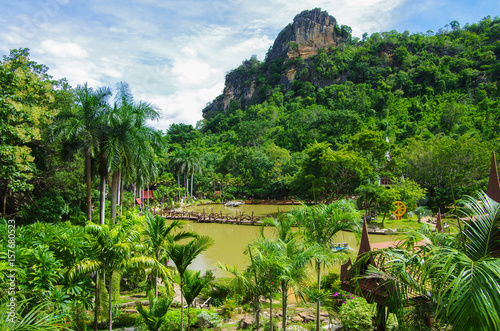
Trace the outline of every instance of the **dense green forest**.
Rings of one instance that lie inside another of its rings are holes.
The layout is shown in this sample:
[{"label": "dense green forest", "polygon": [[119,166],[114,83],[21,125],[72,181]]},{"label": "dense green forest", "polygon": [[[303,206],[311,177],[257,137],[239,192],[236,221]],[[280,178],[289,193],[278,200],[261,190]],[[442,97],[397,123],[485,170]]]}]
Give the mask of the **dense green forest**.
[{"label": "dense green forest", "polygon": [[[227,75],[255,85],[256,95],[243,106],[235,99],[228,108],[205,113],[197,125],[173,124],[166,133],[156,132],[142,123],[125,123],[117,116],[124,107],[118,97],[110,103],[114,89],[82,86],[71,88],[64,79],[55,81],[49,76],[47,67],[30,60],[28,49],[13,50],[1,61],[2,93],[0,151],[2,155],[0,189],[2,193],[2,214],[24,218],[41,217],[44,212],[57,219],[85,211],[85,164],[90,171],[92,201],[98,201],[98,186],[121,182],[121,193],[133,192],[133,188],[160,188],[160,196],[170,198],[182,195],[213,198],[216,191],[222,199],[239,198],[285,198],[328,201],[353,194],[357,187],[388,177],[395,183],[403,177],[420,185],[427,193],[427,199],[421,203],[434,207],[450,204],[484,186],[492,150],[499,150],[500,93],[498,89],[500,70],[500,20],[487,17],[479,22],[462,27],[455,21],[437,32],[412,34],[393,31],[364,35],[361,40],[350,36],[348,27],[342,27],[342,43],[329,49],[321,49],[313,57],[259,61],[252,57]],[[143,147],[138,136],[130,140],[144,155],[130,155],[131,146],[112,146],[128,125],[140,125],[151,143]],[[101,129],[101,136],[77,137],[85,131],[69,133],[68,126],[79,121],[80,128],[107,113],[106,136]],[[134,101],[129,87],[119,82],[116,92],[140,109],[145,105],[150,109],[141,114],[143,120],[157,118],[158,110],[152,105]],[[85,107],[92,107],[90,94],[101,98],[102,106],[91,118],[85,118]],[[297,73],[292,81],[283,80],[284,73],[292,69]]]},{"label": "dense green forest", "polygon": [[[268,222],[277,229],[277,238],[261,238],[248,248],[253,262],[243,274],[226,266],[246,287],[245,302],[251,302],[258,317],[261,297],[274,298],[281,292],[285,317],[288,293],[303,287],[309,261],[315,263],[321,285],[321,266],[336,232],[349,228],[356,232],[360,215],[352,202],[341,198],[358,196],[362,206],[387,213],[395,200],[404,201],[411,212],[422,206],[434,209],[452,204],[486,186],[492,151],[499,151],[500,91],[500,18],[487,17],[477,23],[461,27],[456,20],[436,33],[383,32],[352,39],[349,26],[338,27],[342,42],[311,57],[259,61],[253,57],[229,73],[226,79],[235,79],[256,90],[251,100],[233,100],[227,109],[218,106],[221,96],[208,105],[198,125],[174,124],[164,133],[147,124],[159,118],[160,110],[149,102],[135,100],[130,86],[120,81],[113,87],[91,87],[84,83],[72,88],[65,79],[54,80],[46,66],[32,61],[28,49],[14,49],[0,61],[0,145],[1,239],[0,264],[1,322],[9,318],[11,310],[21,314],[22,321],[52,325],[45,330],[57,330],[56,322],[72,323],[71,328],[84,331],[94,308],[96,331],[98,321],[118,321],[120,279],[126,276],[134,290],[166,293],[175,278],[187,300],[193,300],[211,279],[187,268],[195,257],[213,244],[210,238],[179,230],[179,223],[166,224],[165,219],[148,213],[140,214],[133,201],[152,189],[155,193],[155,207],[176,207],[195,199],[293,199],[311,202],[335,202],[329,205],[317,204]],[[481,231],[471,226],[459,233],[460,240],[450,234],[422,233],[433,242],[415,254],[416,235],[407,240],[413,251],[377,251],[381,257],[396,261],[383,272],[405,291],[417,291],[434,303],[435,319],[444,326],[479,325],[485,329],[498,327],[498,258],[492,256],[497,246],[482,247],[498,232],[498,206],[483,196],[482,206],[468,197],[470,216],[479,215]],[[151,295],[149,311],[142,309],[143,323],[149,318],[161,324],[170,304]],[[469,282],[466,276],[480,266],[480,278]],[[318,320],[321,297],[320,288],[308,298],[318,302]],[[492,299],[474,296],[488,286]],[[401,301],[399,323],[408,323]],[[175,262],[177,274],[165,264],[169,259]],[[470,302],[494,304],[476,305],[470,315],[468,310]],[[303,225],[304,234],[291,230],[297,224]],[[157,279],[162,278],[165,286],[159,291]],[[291,81],[286,78],[290,71],[297,73]],[[325,228],[334,230],[327,239]]]}]

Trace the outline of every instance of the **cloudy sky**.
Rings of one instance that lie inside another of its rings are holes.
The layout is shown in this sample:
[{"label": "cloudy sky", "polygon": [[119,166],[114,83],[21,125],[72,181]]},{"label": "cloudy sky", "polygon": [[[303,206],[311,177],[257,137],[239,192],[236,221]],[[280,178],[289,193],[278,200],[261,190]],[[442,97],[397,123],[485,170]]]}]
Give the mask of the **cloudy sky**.
[{"label": "cloudy sky", "polygon": [[165,131],[172,123],[194,124],[201,119],[204,106],[223,91],[225,73],[255,54],[261,61],[281,29],[291,22],[295,15],[306,9],[321,8],[336,18],[338,23],[351,26],[354,35],[359,37],[365,32],[370,33],[391,30],[417,32],[436,31],[455,19],[463,25],[477,22],[487,15],[496,16],[500,11],[500,1],[496,0],[262,0],[181,0],[177,1],[167,0],[85,0],[23,0],[19,1],[1,1],[0,6],[0,55],[8,55],[10,48],[30,48],[32,59],[49,67],[49,73],[56,79],[66,77],[73,87],[86,82],[95,87],[104,86],[114,87],[120,81],[128,82],[137,100],[147,101],[156,104],[162,112],[162,119],[152,125]]}]

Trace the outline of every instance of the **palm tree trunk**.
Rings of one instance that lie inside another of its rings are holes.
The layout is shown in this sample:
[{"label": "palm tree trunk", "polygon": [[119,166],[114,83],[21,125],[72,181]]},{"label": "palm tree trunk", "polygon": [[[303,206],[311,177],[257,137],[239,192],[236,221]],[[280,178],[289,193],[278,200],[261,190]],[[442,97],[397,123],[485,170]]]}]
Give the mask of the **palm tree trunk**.
[{"label": "palm tree trunk", "polygon": [[[177,176],[177,182],[179,188],[180,186],[180,175],[178,171]],[[179,193],[178,196],[178,200],[180,203],[180,191],[177,193]]]},{"label": "palm tree trunk", "polygon": [[[317,278],[318,294],[320,293],[321,289],[321,262],[317,260],[316,262]],[[317,299],[316,324],[316,331],[320,331],[320,313],[321,303],[319,298]]]},{"label": "palm tree trunk", "polygon": [[270,294],[270,331],[273,331],[273,306],[272,291]]},{"label": "palm tree trunk", "polygon": [[85,161],[86,183],[86,190],[87,197],[86,195],[87,207],[87,217],[88,221],[91,221],[92,211],[91,192],[92,194],[91,175],[91,157],[90,150],[87,150],[85,154]]},{"label": "palm tree trunk", "polygon": [[187,319],[188,317],[187,326],[187,330],[191,329],[190,328],[190,306],[188,303]]},{"label": "palm tree trunk", "polygon": [[115,222],[116,215],[117,209],[117,205],[119,186],[119,173],[120,172],[116,171],[112,173],[111,194],[111,215],[112,223],[114,226]]},{"label": "palm tree trunk", "polygon": [[99,271],[97,271],[96,274],[96,285],[95,290],[94,309],[94,331],[98,331],[98,323],[99,307],[100,303],[99,288]]},{"label": "palm tree trunk", "polygon": [[123,177],[120,172],[120,180],[121,178],[120,185],[120,215],[122,215],[123,200],[124,196],[124,182]]},{"label": "palm tree trunk", "polygon": [[108,173],[107,172],[107,164],[105,155],[102,151],[100,157],[99,173],[101,178],[99,179],[101,180],[100,185],[100,224],[103,225],[105,224],[105,186],[106,182],[105,180]]},{"label": "palm tree trunk", "polygon": [[282,324],[283,331],[286,331],[287,309],[287,289],[285,285],[282,285],[282,313],[283,317]]},{"label": "palm tree trunk", "polygon": [[259,331],[260,321],[260,305],[259,298],[258,296],[255,300],[254,298],[255,317],[256,325],[255,324],[256,331]]},{"label": "palm tree trunk", "polygon": [[185,330],[183,328],[184,323],[183,325],[183,307],[184,309],[183,304],[183,288],[182,284],[183,282],[181,279],[181,331]]},{"label": "palm tree trunk", "polygon": [[257,298],[257,309],[255,309],[255,330],[258,331],[259,331],[260,321],[260,307],[259,298]]},{"label": "palm tree trunk", "polygon": [[103,175],[101,175],[100,184],[100,224],[103,225],[105,224],[105,176]]},{"label": "palm tree trunk", "polygon": [[150,198],[149,189],[149,184],[147,187],[147,205],[149,211],[149,202]]},{"label": "palm tree trunk", "polygon": [[191,197],[193,197],[193,183],[194,175],[192,172],[191,177]]},{"label": "palm tree trunk", "polygon": [[[158,298],[158,273],[159,272],[155,271],[154,280],[154,288],[155,298]],[[159,254],[157,251],[156,256],[156,260],[159,261]]]},{"label": "palm tree trunk", "polygon": [[[9,189],[8,186],[5,190],[3,197],[3,202],[2,217],[5,218],[6,214],[6,206],[7,196],[9,192]],[[7,186],[9,183],[9,181],[7,181]]]},{"label": "palm tree trunk", "polygon": [[109,331],[112,331],[112,292],[113,274],[113,270],[110,271],[109,284],[109,288],[108,292],[109,298],[109,306],[108,319],[108,323]]}]

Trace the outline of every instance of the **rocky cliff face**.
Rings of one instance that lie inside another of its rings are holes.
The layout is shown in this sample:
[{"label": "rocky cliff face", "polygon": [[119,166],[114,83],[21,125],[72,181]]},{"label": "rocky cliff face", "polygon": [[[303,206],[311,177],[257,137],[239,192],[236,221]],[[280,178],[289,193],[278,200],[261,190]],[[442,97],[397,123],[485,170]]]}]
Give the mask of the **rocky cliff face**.
[{"label": "rocky cliff face", "polygon": [[[267,63],[286,61],[299,58],[306,59],[316,54],[318,49],[323,48],[335,47],[341,40],[339,28],[334,17],[319,9],[304,11],[296,16],[291,24],[286,27],[281,31],[267,55]],[[208,105],[203,111],[204,118],[212,117],[220,111],[227,112],[233,102],[238,107],[243,108],[259,100],[257,79],[257,73],[251,69],[257,66],[255,58],[246,61],[238,68],[230,72],[226,77],[225,87],[223,93]],[[281,84],[288,89],[298,70],[298,66],[294,65],[279,73],[280,77],[276,83]],[[276,79],[270,71],[270,65],[265,73],[270,79]]]},{"label": "rocky cliff face", "polygon": [[293,23],[284,28],[280,33],[274,43],[271,51],[268,55],[270,60],[276,60],[282,58],[288,59],[300,57],[304,59],[316,54],[319,48],[328,48],[332,46],[336,46],[338,42],[340,29],[337,26],[336,20],[325,11],[318,9],[308,11],[304,11],[295,17]]}]

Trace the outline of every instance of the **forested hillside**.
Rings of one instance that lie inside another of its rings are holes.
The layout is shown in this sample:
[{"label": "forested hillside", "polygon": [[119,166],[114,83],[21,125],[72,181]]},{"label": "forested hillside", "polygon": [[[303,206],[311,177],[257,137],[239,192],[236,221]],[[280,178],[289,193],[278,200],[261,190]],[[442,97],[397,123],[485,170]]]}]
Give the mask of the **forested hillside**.
[{"label": "forested hillside", "polygon": [[[263,62],[253,57],[227,74],[225,91],[203,110],[204,119],[196,125],[173,124],[166,133],[155,132],[143,121],[156,118],[158,109],[146,102],[135,105],[130,89],[123,82],[117,85],[114,104],[110,104],[112,89],[81,85],[74,89],[64,80],[53,80],[47,73],[49,68],[30,60],[28,49],[13,50],[1,62],[0,189],[2,195],[1,214],[36,220],[45,218],[67,219],[72,215],[89,216],[91,203],[96,209],[108,198],[105,194],[108,184],[112,193],[111,215],[116,214],[116,204],[132,198],[139,188],[156,190],[156,196],[163,201],[181,200],[182,196],[225,200],[234,198],[322,200],[327,201],[376,189],[380,179],[389,180],[398,193],[391,198],[408,198],[408,191],[425,190],[426,199],[419,202],[433,208],[448,205],[478,189],[485,189],[492,150],[499,151],[500,96],[499,92],[500,18],[487,17],[479,22],[462,26],[456,20],[438,31],[412,34],[394,31],[362,35],[362,39],[352,37],[348,26],[340,25],[328,13],[315,9],[301,13],[279,35]],[[146,145],[141,137],[125,134],[136,131],[152,138]],[[147,112],[126,114],[133,105]],[[127,125],[141,129],[126,131]],[[91,131],[66,131],[72,128]]]},{"label": "forested hillside", "polygon": [[[255,185],[250,191],[267,187],[267,195],[288,192],[312,199],[312,185],[323,197],[349,194],[358,185],[385,175],[399,176],[404,175],[416,181],[432,195],[451,203],[453,190],[457,197],[484,186],[492,150],[498,148],[498,125],[500,118],[498,80],[500,73],[500,18],[486,17],[478,23],[461,26],[456,20],[438,31],[414,34],[394,31],[366,35],[360,40],[349,35],[350,28],[336,25],[339,41],[337,45],[317,50],[317,54],[303,59],[292,43],[287,57],[271,60],[272,48],[263,63],[251,58],[227,75],[225,93],[233,96],[229,102],[220,102],[227,95],[221,95],[204,110],[204,119],[199,128],[204,135],[203,140],[213,146],[230,145],[233,150],[216,163],[221,173],[229,173]],[[346,179],[345,188],[339,187],[347,170],[351,172]],[[248,92],[236,94],[247,86],[253,91],[250,97]],[[388,150],[393,158],[388,165],[385,154]],[[273,165],[258,164],[263,160]]]}]

